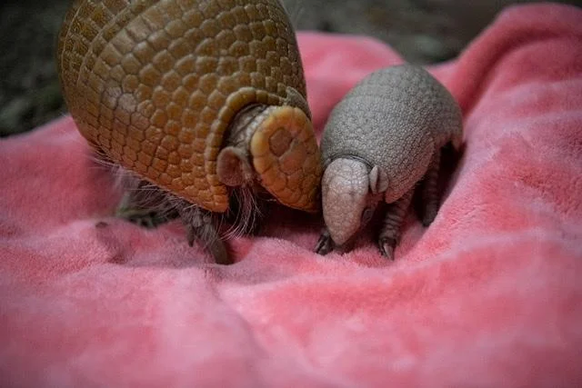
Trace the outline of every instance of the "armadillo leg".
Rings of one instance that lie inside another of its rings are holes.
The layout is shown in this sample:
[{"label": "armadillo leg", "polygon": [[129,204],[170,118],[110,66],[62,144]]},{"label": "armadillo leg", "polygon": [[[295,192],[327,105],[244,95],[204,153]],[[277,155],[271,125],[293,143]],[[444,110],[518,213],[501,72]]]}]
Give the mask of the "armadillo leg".
[{"label": "armadillo leg", "polygon": [[190,246],[193,246],[195,240],[200,242],[204,248],[214,259],[217,264],[231,264],[232,262],[228,254],[224,243],[220,237],[214,223],[214,219],[213,214],[192,205],[183,206],[179,207],[180,216],[187,230],[187,239]]},{"label": "armadillo leg", "polygon": [[334,244],[330,234],[328,230],[324,229],[320,236],[320,237],[318,241],[314,250],[317,253],[321,255],[325,255],[332,251],[334,248]]},{"label": "armadillo leg", "polygon": [[394,260],[394,250],[400,239],[401,235],[401,227],[411,202],[412,196],[414,189],[412,189],[398,200],[388,205],[382,228],[379,235],[378,242],[378,246],[381,254],[391,260]]},{"label": "armadillo leg", "polygon": [[422,222],[424,226],[430,225],[436,217],[439,208],[440,198],[438,191],[438,180],[440,168],[441,150],[435,151],[435,153],[427,171],[424,177],[423,183],[421,187],[422,203],[423,213],[422,218]]}]

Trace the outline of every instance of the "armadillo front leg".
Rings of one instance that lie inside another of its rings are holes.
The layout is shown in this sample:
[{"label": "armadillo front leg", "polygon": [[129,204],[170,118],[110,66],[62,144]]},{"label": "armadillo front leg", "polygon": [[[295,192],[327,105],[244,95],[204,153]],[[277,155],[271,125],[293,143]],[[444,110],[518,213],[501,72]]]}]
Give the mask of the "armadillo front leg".
[{"label": "armadillo front leg", "polygon": [[147,182],[134,177],[125,177],[121,183],[125,190],[122,198],[116,209],[116,216],[124,219],[143,227],[150,228],[154,228],[176,216],[172,210],[171,206],[166,202],[166,198],[164,192],[157,188],[153,187]]},{"label": "armadillo front leg", "polygon": [[413,188],[398,200],[388,205],[382,228],[379,235],[378,242],[380,253],[391,260],[394,260],[394,250],[400,239],[402,224],[410,205],[414,188]]},{"label": "armadillo front leg", "polygon": [[431,224],[435,218],[439,209],[440,199],[438,191],[438,180],[440,168],[441,151],[439,148],[435,153],[427,171],[425,175],[421,190],[422,198],[422,210],[423,208],[422,222],[425,227]]},{"label": "armadillo front leg", "polygon": [[232,264],[223,241],[221,239],[215,226],[213,215],[209,212],[192,205],[178,207],[181,219],[187,230],[187,239],[190,246],[193,246],[195,240],[201,243],[206,251],[212,255],[216,263],[221,264]]}]

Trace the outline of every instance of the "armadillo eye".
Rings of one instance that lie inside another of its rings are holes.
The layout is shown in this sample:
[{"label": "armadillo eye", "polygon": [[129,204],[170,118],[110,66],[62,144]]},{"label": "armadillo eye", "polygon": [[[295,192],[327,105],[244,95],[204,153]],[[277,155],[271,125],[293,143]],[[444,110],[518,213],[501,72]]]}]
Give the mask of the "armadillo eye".
[{"label": "armadillo eye", "polygon": [[373,213],[373,208],[371,207],[366,207],[363,212],[362,215],[361,219],[361,223],[365,224],[365,223],[369,222],[372,217]]}]

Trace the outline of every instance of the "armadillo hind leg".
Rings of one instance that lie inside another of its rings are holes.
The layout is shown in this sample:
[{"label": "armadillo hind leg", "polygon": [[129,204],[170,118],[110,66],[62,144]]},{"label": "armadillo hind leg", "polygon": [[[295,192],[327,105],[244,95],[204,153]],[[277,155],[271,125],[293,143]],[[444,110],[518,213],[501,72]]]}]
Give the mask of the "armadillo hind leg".
[{"label": "armadillo hind leg", "polygon": [[401,235],[401,227],[410,205],[414,189],[411,189],[398,200],[388,205],[384,219],[382,228],[379,235],[378,242],[378,246],[381,254],[391,260],[394,260],[394,251],[396,246],[399,242]]},{"label": "armadillo hind leg", "polygon": [[166,195],[163,191],[143,180],[135,179],[126,179],[122,182],[124,189],[124,193],[121,200],[116,209],[115,216],[146,228],[154,228],[178,216],[173,207],[166,199]]},{"label": "armadillo hind leg", "polygon": [[182,206],[177,206],[178,211],[187,231],[187,238],[189,246],[193,246],[195,241],[199,242],[208,253],[212,256],[216,263],[221,264],[231,264],[232,262],[224,243],[219,234],[215,225],[216,217],[210,212],[189,204]]},{"label": "armadillo hind leg", "polygon": [[422,222],[424,226],[430,225],[434,220],[438,211],[440,203],[440,196],[438,190],[438,182],[440,167],[441,154],[442,150],[438,150],[434,154],[424,178],[421,186],[422,206]]}]

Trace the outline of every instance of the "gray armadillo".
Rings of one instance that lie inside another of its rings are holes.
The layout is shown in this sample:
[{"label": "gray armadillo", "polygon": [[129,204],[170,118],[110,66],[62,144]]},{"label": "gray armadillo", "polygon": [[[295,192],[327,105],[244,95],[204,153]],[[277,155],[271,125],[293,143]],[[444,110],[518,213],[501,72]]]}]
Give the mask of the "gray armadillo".
[{"label": "gray armadillo", "polygon": [[322,182],[323,215],[326,227],[316,246],[316,252],[324,255],[335,248],[349,250],[358,231],[368,223],[382,199],[389,205],[378,238],[378,246],[383,255],[393,259],[394,250],[400,238],[401,225],[417,186],[422,189],[423,207],[423,225],[428,226],[436,216],[440,202],[437,186],[442,148],[450,143],[457,151],[462,144],[462,113],[456,101],[446,88],[421,67],[405,64],[375,71],[357,84],[334,108],[324,129],[320,146],[324,171]]}]

